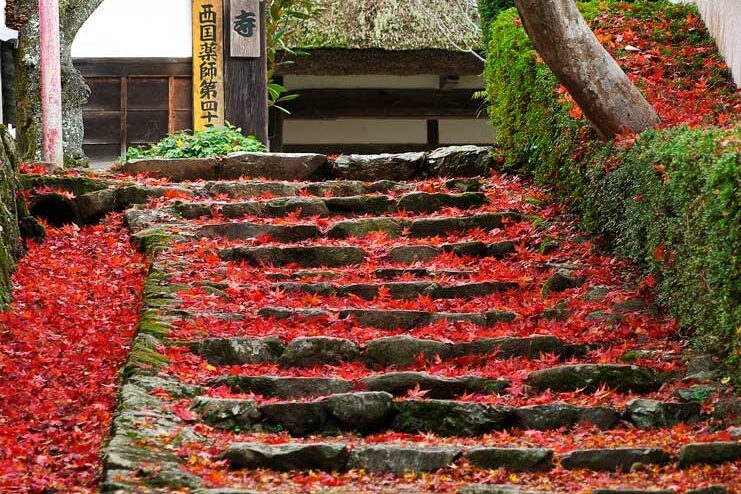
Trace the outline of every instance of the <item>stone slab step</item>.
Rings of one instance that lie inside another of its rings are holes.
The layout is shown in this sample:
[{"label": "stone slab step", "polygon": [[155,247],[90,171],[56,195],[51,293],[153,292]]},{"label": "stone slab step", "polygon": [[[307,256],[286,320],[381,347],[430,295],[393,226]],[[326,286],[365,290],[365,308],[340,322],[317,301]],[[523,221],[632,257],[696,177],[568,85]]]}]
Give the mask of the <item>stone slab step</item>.
[{"label": "stone slab step", "polygon": [[[313,182],[271,182],[251,180],[241,180],[239,181],[224,181],[208,182],[201,187],[203,195],[214,196],[226,196],[232,199],[245,199],[269,196],[278,197],[307,196],[308,195],[326,198],[335,198],[372,195],[411,190],[415,187],[414,183],[386,181],[367,182],[346,180]],[[458,190],[452,186],[451,190]],[[482,184],[478,183],[479,189]]]},{"label": "stone slab step", "polygon": [[457,378],[440,377],[421,372],[391,372],[354,381],[336,378],[308,377],[253,376],[232,375],[216,378],[208,383],[212,386],[227,386],[237,392],[244,393],[252,393],[267,397],[290,398],[301,398],[323,396],[349,392],[355,389],[362,389],[367,391],[387,393],[396,396],[404,396],[408,391],[418,388],[427,392],[426,397],[437,399],[446,399],[453,398],[469,393],[491,394],[505,390],[509,385],[509,381],[468,376]]},{"label": "stone slab step", "polygon": [[241,177],[262,178],[274,180],[305,180],[320,175],[327,164],[327,156],[314,154],[274,153],[260,153],[238,152],[219,158],[168,159],[161,158],[136,160],[125,163],[122,167],[123,172],[131,174],[145,174],[158,178],[167,178],[174,182],[205,180],[235,180]]},{"label": "stone slab step", "polygon": [[[253,400],[199,397],[192,403],[204,422],[215,427],[248,431],[286,431],[294,436],[329,435],[345,432],[371,433],[388,430],[409,434],[428,433],[450,437],[474,437],[495,431],[519,429],[540,431],[569,429],[579,424],[589,424],[604,430],[614,429],[622,424],[632,425],[630,416],[624,410],[610,407],[582,407],[561,403],[515,407],[437,398],[394,398],[393,392],[403,396],[402,389],[384,387],[387,383],[381,382],[375,391],[345,391],[358,388],[357,384],[349,381],[306,378],[302,381],[292,378],[226,376],[210,383],[230,385],[240,392],[254,392],[257,379],[262,379],[260,390],[307,390],[314,383],[318,392],[326,394],[322,397],[309,394],[303,398],[314,398],[314,401],[289,401],[259,404]],[[738,458],[738,443],[713,443],[713,446],[694,445],[681,453],[680,459],[683,465],[728,461]],[[437,379],[436,391],[440,393],[459,393],[468,379],[454,380],[427,376],[426,380]],[[415,382],[408,380],[402,384],[410,387]],[[705,418],[698,409],[696,419]],[[328,395],[334,388],[343,392]],[[599,455],[587,455],[592,462]],[[482,383],[479,378],[473,382],[477,387]],[[573,465],[579,464],[581,458],[574,458]],[[425,391],[424,380],[417,380],[424,383],[418,390]]]},{"label": "stone slab step", "polygon": [[347,285],[342,285],[327,283],[308,283],[286,282],[276,284],[272,287],[289,292],[301,292],[326,296],[333,296],[342,297],[355,296],[367,300],[372,300],[378,297],[381,292],[387,292],[392,299],[416,299],[422,295],[435,299],[445,299],[472,298],[520,288],[517,282],[503,281],[496,281],[476,282],[453,285],[443,285],[435,282],[415,281],[405,281],[403,282],[373,283],[359,283]]},{"label": "stone slab step", "polygon": [[605,364],[577,364],[549,368],[533,372],[528,378],[528,384],[538,391],[543,391],[549,389],[556,392],[565,392],[578,390],[593,391],[604,385],[622,392],[632,392],[641,393],[657,391],[662,386],[662,376],[648,368],[631,365]]},{"label": "stone slab step", "polygon": [[404,211],[410,213],[431,213],[447,208],[455,208],[463,210],[481,207],[489,202],[483,193],[469,192],[459,194],[445,193],[411,192],[394,199],[386,195],[362,195],[342,197],[283,197],[265,200],[254,200],[238,202],[178,202],[170,206],[163,208],[163,212],[170,213],[189,220],[207,217],[221,217],[232,219],[250,215],[269,217],[282,217],[297,213],[301,218],[318,216],[325,217],[332,215],[363,214],[383,214]]},{"label": "stone slab step", "polygon": [[410,330],[440,321],[469,323],[478,326],[490,327],[500,322],[510,322],[516,319],[517,314],[507,311],[491,311],[483,313],[444,313],[408,310],[384,309],[344,309],[332,311],[320,309],[296,309],[281,307],[266,307],[258,311],[258,315],[268,318],[272,317],[278,320],[294,318],[325,318],[338,317],[342,319],[352,319],[353,323],[361,327],[371,327],[390,330],[397,329]]},{"label": "stone slab step", "polygon": [[[373,270],[370,274],[371,278],[389,280],[406,277],[425,278],[452,277],[458,278],[474,276],[478,272],[474,270],[458,269],[438,269],[416,268],[380,268]],[[348,270],[321,270],[303,269],[301,270],[293,270],[289,272],[269,272],[265,273],[266,279],[277,282],[304,279],[313,279],[336,280],[346,276],[350,276],[355,273]]]},{"label": "stone slab step", "polygon": [[[301,337],[294,339],[287,347],[276,337],[256,338],[235,337],[203,340],[190,343],[191,351],[207,360],[211,365],[240,365],[262,363],[280,363],[286,367],[308,367],[320,364],[334,365],[350,361],[361,361],[370,366],[394,366],[401,367],[413,364],[418,361],[420,355],[429,360],[453,358],[474,355],[491,355],[497,358],[523,357],[532,359],[546,353],[568,357],[579,353],[580,348],[565,344],[556,337],[543,335],[519,338],[515,337],[484,338],[462,343],[451,343],[402,335],[374,339],[362,346],[346,339],[326,337]],[[641,410],[636,408],[636,416],[641,415]]]},{"label": "stone slab step", "polygon": [[[460,465],[468,462],[480,468],[494,469],[503,468],[510,472],[524,471],[529,472],[548,471],[555,468],[559,461],[562,466],[574,464],[583,469],[597,471],[617,470],[628,471],[634,464],[661,465],[670,463],[672,458],[669,452],[656,448],[624,448],[577,450],[558,456],[552,450],[539,448],[468,448],[452,446],[361,445],[353,446],[342,443],[293,443],[271,446],[254,443],[233,443],[229,445],[223,455],[233,469],[256,469],[261,468],[279,471],[304,470],[311,469],[333,472],[361,469],[376,474],[388,473],[395,474],[431,472]],[[540,491],[527,491],[511,485],[477,484],[462,488],[460,492],[472,494],[513,493],[536,493]],[[672,493],[672,490],[649,490],[600,489],[593,491],[605,494],[622,493]]]},{"label": "stone slab step", "polygon": [[215,238],[223,238],[231,240],[240,240],[258,238],[264,236],[268,236],[271,240],[281,242],[296,242],[313,239],[321,236],[322,234],[318,227],[311,225],[270,225],[247,222],[229,222],[227,223],[213,224],[205,225],[195,228],[194,235],[198,237]]},{"label": "stone slab step", "polygon": [[495,243],[473,242],[449,243],[440,245],[439,247],[427,245],[414,245],[395,247],[390,249],[388,253],[388,257],[391,261],[406,264],[422,263],[433,259],[444,253],[452,253],[459,256],[480,257],[488,257],[501,258],[516,251],[516,244],[512,241],[504,241]]},{"label": "stone slab step", "polygon": [[415,238],[443,237],[448,234],[459,232],[464,232],[479,228],[485,230],[490,230],[503,227],[506,221],[520,221],[526,218],[523,214],[515,211],[503,211],[494,213],[483,213],[466,216],[433,218],[422,218],[409,220],[383,216],[342,221],[335,223],[325,234],[330,238],[344,239],[351,237],[362,237],[374,232],[383,232],[392,237],[398,237],[403,235]]},{"label": "stone slab step", "polygon": [[490,148],[471,146],[439,148],[431,153],[411,153],[368,155],[343,155],[330,163],[325,155],[292,153],[262,153],[240,152],[217,158],[167,159],[162,158],[135,160],[126,163],[121,167],[123,172],[131,174],[146,174],[153,177],[169,179],[174,182],[205,180],[232,180],[242,178],[264,178],[274,180],[290,180],[299,181],[315,178],[331,178],[369,182],[383,180],[407,180],[424,177],[472,177],[486,175],[494,163]]},{"label": "stone slab step", "polygon": [[362,249],[355,247],[344,247],[315,246],[311,247],[257,247],[253,248],[243,247],[230,248],[219,251],[220,259],[227,261],[244,261],[256,266],[265,265],[283,266],[293,264],[303,267],[313,268],[320,267],[337,267],[353,265],[362,263],[367,258],[367,253]]}]

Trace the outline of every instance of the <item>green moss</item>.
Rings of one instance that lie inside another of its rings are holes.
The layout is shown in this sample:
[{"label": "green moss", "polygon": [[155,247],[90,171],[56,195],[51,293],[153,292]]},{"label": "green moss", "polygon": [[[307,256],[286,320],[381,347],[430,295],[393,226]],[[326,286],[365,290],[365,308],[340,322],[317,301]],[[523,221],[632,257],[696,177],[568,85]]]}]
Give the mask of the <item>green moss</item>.
[{"label": "green moss", "polygon": [[139,335],[135,341],[126,364],[120,373],[125,379],[132,375],[139,374],[145,374],[149,375],[157,373],[169,363],[168,359],[157,351],[153,343]]},{"label": "green moss", "polygon": [[66,190],[78,196],[108,188],[109,184],[104,181],[96,180],[85,177],[53,176],[52,175],[24,174],[19,176],[19,187],[26,190],[46,187],[50,188]]},{"label": "green moss", "polygon": [[[568,116],[568,105],[558,93],[558,83],[548,67],[539,62],[531,43],[521,26],[515,8],[502,12],[490,25],[491,37],[485,74],[492,123],[498,128],[498,146],[508,169],[532,176],[537,184],[549,187],[557,198],[582,215],[586,227],[592,232],[602,234],[615,252],[632,260],[657,279],[658,301],[680,320],[683,334],[691,334],[693,347],[727,356],[732,369],[739,364],[741,315],[738,247],[741,243],[741,217],[739,211],[741,126],[733,130],[677,128],[644,133],[633,147],[628,149],[599,143],[590,129]],[[661,1],[632,3],[632,9],[621,14],[654,20],[660,11],[662,17],[678,21],[695,12],[694,7]],[[689,34],[685,29],[660,33],[668,47],[673,40],[705,48],[708,56],[717,56],[712,40],[704,29]],[[579,4],[587,18],[618,4],[610,0]],[[680,69],[690,79],[697,56],[689,57]],[[667,179],[656,171],[655,165],[662,165]],[[728,74],[718,74],[727,81]]]}]

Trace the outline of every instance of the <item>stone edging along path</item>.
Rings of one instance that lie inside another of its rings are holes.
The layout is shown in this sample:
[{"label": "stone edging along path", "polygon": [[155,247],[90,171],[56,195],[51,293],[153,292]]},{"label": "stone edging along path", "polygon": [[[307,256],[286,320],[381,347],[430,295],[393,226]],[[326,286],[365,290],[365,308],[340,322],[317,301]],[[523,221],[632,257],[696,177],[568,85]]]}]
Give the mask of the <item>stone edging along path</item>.
[{"label": "stone edging along path", "polygon": [[[80,222],[87,222],[108,211],[125,209],[132,236],[151,261],[139,331],[126,365],[111,439],[106,449],[102,492],[188,492],[211,494],[302,491],[292,479],[322,470],[341,487],[326,492],[408,492],[438,492],[419,479],[459,475],[458,486],[440,492],[535,492],[548,482],[551,492],[575,492],[557,479],[568,469],[587,479],[575,489],[590,489],[588,479],[600,474],[603,487],[641,486],[632,492],[676,492],[645,489],[670,485],[672,475],[689,475],[697,488],[700,469],[726,483],[741,454],[739,443],[722,431],[732,417],[707,413],[694,397],[693,376],[681,362],[681,345],[664,332],[650,333],[665,322],[609,262],[604,262],[574,233],[560,234],[552,217],[516,183],[488,175],[494,163],[485,148],[419,154],[341,157],[331,162],[318,155],[240,155],[190,163],[149,160],[125,165],[126,171],[170,177],[172,184],[143,186],[118,182],[65,199]],[[496,472],[518,472],[526,487],[505,486]],[[628,396],[613,403],[594,396]],[[328,235],[339,223],[345,225],[342,235]]]}]

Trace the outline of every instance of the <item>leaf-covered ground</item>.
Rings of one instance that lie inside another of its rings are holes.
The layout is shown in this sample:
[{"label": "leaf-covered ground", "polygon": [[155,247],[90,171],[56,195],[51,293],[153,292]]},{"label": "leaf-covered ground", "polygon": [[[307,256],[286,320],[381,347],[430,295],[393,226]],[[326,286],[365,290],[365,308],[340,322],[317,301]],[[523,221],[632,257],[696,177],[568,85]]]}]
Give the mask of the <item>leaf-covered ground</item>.
[{"label": "leaf-covered ground", "polygon": [[111,216],[101,225],[80,229],[71,226],[60,229],[48,229],[48,236],[41,244],[31,244],[14,277],[14,300],[9,310],[0,314],[0,492],[93,492],[100,473],[100,448],[109,433],[118,382],[118,373],[125,359],[138,322],[146,261],[130,244],[120,216]]}]

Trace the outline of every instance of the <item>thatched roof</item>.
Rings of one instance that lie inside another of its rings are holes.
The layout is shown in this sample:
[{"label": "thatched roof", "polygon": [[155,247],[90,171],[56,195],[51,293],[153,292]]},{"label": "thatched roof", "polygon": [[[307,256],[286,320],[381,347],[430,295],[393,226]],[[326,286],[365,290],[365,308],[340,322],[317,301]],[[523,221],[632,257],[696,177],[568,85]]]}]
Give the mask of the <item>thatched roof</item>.
[{"label": "thatched roof", "polygon": [[298,34],[291,41],[292,45],[308,49],[323,48],[405,50],[438,49],[455,51],[480,47],[481,40],[476,3],[470,0],[316,0],[320,11],[318,15],[304,23]]}]

